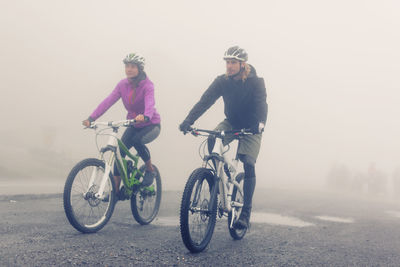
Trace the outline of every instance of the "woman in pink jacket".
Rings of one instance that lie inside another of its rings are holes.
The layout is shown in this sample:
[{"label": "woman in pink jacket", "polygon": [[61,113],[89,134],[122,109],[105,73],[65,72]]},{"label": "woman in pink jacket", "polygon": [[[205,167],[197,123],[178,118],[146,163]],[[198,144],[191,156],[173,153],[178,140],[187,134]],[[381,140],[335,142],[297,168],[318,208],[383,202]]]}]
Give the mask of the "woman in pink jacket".
[{"label": "woman in pink jacket", "polygon": [[[146,186],[152,184],[155,176],[155,171],[151,163],[151,159],[149,151],[145,144],[149,143],[158,137],[160,133],[160,117],[155,108],[154,89],[154,85],[148,78],[144,71],[145,59],[141,56],[135,53],[130,53],[123,61],[125,65],[125,71],[127,78],[120,81],[110,95],[104,99],[88,118],[81,123],[87,127],[91,125],[89,124],[94,121],[102,115],[116,102],[121,98],[124,105],[128,113],[126,119],[135,119],[137,123],[133,126],[128,127],[121,138],[126,147],[129,149],[133,146],[145,163],[146,169],[142,184]],[[114,179],[116,183],[117,193],[120,200],[124,200],[124,194],[119,194],[119,190],[121,178],[116,165],[114,168]],[[121,151],[123,157],[126,155]]]}]

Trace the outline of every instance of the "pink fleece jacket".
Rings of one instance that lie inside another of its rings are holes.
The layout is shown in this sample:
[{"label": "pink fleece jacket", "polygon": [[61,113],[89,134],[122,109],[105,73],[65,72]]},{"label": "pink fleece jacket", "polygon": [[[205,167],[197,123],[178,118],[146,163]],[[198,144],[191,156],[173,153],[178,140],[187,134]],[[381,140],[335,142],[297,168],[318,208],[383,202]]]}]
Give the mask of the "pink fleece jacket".
[{"label": "pink fleece jacket", "polygon": [[160,124],[160,116],[157,112],[155,108],[154,90],[154,86],[152,82],[147,78],[141,81],[140,81],[136,89],[134,100],[132,104],[132,96],[134,91],[128,79],[127,78],[120,81],[115,88],[108,97],[103,100],[90,116],[94,120],[98,119],[102,115],[116,102],[121,98],[124,105],[128,113],[126,117],[128,119],[134,119],[137,115],[142,114],[148,117],[149,121],[135,125],[135,127],[141,128],[142,127],[153,124]]}]

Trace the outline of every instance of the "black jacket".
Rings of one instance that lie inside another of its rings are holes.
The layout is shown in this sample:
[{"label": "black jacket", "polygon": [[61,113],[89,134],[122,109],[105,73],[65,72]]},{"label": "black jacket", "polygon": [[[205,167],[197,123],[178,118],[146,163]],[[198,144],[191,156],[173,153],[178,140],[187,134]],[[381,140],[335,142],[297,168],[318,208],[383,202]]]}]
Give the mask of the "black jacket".
[{"label": "black jacket", "polygon": [[201,97],[200,101],[195,104],[188,115],[185,120],[191,124],[192,124],[208,109],[213,105],[220,96],[222,96],[225,104],[224,112],[228,121],[230,122],[234,129],[257,127],[260,122],[265,123],[267,118],[268,106],[266,102],[266,90],[263,78],[258,77],[254,68],[251,66],[251,71],[248,77],[245,81],[228,78],[224,75],[218,76]]}]

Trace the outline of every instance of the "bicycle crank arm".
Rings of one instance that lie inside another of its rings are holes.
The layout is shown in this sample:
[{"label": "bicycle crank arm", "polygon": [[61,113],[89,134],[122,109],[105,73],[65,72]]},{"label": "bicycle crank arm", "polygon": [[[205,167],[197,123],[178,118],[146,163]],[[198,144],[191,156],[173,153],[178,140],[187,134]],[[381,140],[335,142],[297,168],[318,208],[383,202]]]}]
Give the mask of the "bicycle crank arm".
[{"label": "bicycle crank arm", "polygon": [[189,209],[190,211],[195,212],[203,212],[208,213],[209,211],[210,210],[199,207],[193,207]]}]

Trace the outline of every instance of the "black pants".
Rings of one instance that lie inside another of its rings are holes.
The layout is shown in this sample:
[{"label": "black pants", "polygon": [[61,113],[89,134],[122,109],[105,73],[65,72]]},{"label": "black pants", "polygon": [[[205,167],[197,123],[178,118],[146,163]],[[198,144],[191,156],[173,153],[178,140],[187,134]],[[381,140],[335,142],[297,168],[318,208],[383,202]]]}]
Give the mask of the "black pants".
[{"label": "black pants", "polygon": [[244,198],[242,211],[246,213],[249,217],[250,216],[250,212],[252,208],[252,201],[256,183],[255,167],[253,163],[251,162],[243,161],[244,165],[244,170],[245,174],[243,188],[244,194],[243,198]]},{"label": "black pants", "polygon": [[[121,139],[124,144],[128,149],[128,150],[132,147],[134,147],[144,162],[150,161],[150,153],[148,149],[145,144],[149,143],[157,138],[160,133],[160,124],[146,126],[142,128],[128,127],[123,134]],[[120,174],[115,163],[114,168],[114,175],[119,176]],[[126,157],[124,151],[120,150],[122,158]]]}]

